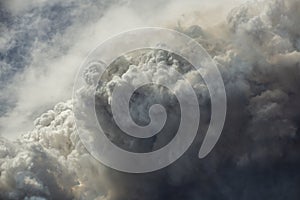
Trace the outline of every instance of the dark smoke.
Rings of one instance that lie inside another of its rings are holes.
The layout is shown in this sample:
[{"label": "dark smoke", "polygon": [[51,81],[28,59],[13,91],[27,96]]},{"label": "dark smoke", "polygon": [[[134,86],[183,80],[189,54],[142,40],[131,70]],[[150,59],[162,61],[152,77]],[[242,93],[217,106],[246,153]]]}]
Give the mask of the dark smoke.
[{"label": "dark smoke", "polygon": [[[296,0],[269,0],[246,3],[230,12],[225,23],[210,29],[201,28],[201,23],[188,28],[174,27],[194,38],[205,47],[217,63],[225,83],[228,105],[225,126],[219,141],[212,151],[206,158],[199,160],[197,154],[209,121],[209,97],[200,77],[196,76],[189,67],[183,72],[192,82],[199,98],[202,117],[198,137],[190,149],[177,161],[168,167],[156,172],[138,175],[122,173],[105,167],[93,159],[81,144],[75,130],[72,112],[72,102],[60,103],[37,119],[33,130],[17,141],[11,143],[1,138],[0,149],[0,197],[4,199],[60,199],[155,200],[175,200],[180,199],[193,200],[232,199],[247,200],[272,199],[279,200],[283,199],[296,200],[300,199],[300,176],[298,172],[300,165],[300,78],[300,2]],[[135,119],[139,124],[147,123],[148,117],[143,115],[150,103],[157,99],[166,104],[169,102],[171,119],[167,124],[170,135],[176,127],[177,118],[172,116],[177,114],[177,110],[172,110],[172,106],[176,107],[176,100],[170,99],[167,91],[159,92],[157,87],[151,87],[140,92],[145,94],[136,97],[132,115],[142,115]],[[110,90],[113,84],[121,82],[121,75],[126,74],[127,81],[138,79],[128,65],[134,65],[138,68],[139,64],[148,62],[144,60],[127,60],[121,57],[118,64],[121,66],[111,73],[100,87],[100,103],[103,108],[103,120],[110,121],[109,100]],[[158,143],[168,140],[162,136],[132,148],[144,151],[154,148],[153,142]],[[146,56],[154,59],[154,63],[169,61],[167,53],[155,51]],[[117,143],[123,143],[125,149],[130,138],[118,137],[118,132],[111,132]],[[146,69],[147,73],[153,73],[153,78],[164,78],[164,74],[155,74],[155,67]],[[107,130],[115,130],[114,125],[107,124]],[[167,65],[174,68],[174,60]],[[185,66],[179,59],[178,65]],[[86,78],[92,78],[92,71]],[[136,104],[140,109],[134,110]],[[148,96],[154,97],[153,99],[145,98]]]}]

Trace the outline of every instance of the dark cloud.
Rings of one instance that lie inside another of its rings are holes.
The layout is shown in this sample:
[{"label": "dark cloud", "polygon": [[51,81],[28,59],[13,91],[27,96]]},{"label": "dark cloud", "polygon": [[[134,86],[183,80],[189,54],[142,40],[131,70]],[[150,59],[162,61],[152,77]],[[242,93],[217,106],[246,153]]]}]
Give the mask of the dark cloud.
[{"label": "dark cloud", "polygon": [[[254,199],[287,199],[296,200],[300,198],[300,176],[298,172],[300,165],[300,130],[300,120],[299,65],[300,61],[299,14],[300,3],[296,0],[272,0],[246,3],[229,13],[226,23],[209,29],[200,28],[201,23],[187,29],[180,27],[179,29],[193,37],[207,49],[217,63],[223,77],[228,99],[227,116],[221,138],[213,150],[206,158],[199,160],[197,154],[209,121],[209,98],[204,85],[199,85],[202,81],[189,67],[184,73],[192,82],[200,100],[201,113],[203,116],[198,136],[190,149],[177,161],[168,167],[156,172],[144,174],[127,174],[106,168],[93,159],[81,144],[74,127],[71,102],[57,104],[54,109],[47,112],[35,121],[35,128],[16,142],[8,142],[2,138],[0,146],[0,185],[1,197],[5,199],[17,199],[38,197],[49,199],[95,199],[124,200],[141,199],[145,200],[176,199],[194,200],[231,199],[247,200]],[[143,71],[135,60],[122,60],[122,65],[110,74],[100,87],[100,103],[106,110],[102,120],[112,120],[108,110],[111,85],[125,81],[139,80],[134,71],[127,66],[132,63],[139,70],[152,74],[152,79],[169,77],[172,82],[172,77],[167,73],[155,74],[155,65]],[[142,116],[135,119],[140,123],[146,123],[148,119],[144,112],[145,108],[156,99],[144,99],[148,95],[136,97],[134,106],[139,106],[132,114]],[[159,93],[156,88],[143,91],[165,103],[174,103],[169,107],[176,106],[176,102],[164,97],[167,92]],[[130,138],[118,137],[118,132],[111,131],[111,134],[126,147]],[[162,60],[159,52],[150,54],[157,64],[161,61],[169,60],[165,53]],[[157,143],[164,142],[166,139],[163,135],[153,140]],[[93,80],[92,71],[86,77],[89,82]],[[170,115],[178,115],[177,110],[170,109]],[[141,147],[155,148],[148,142]],[[106,127],[110,130],[116,130],[113,124]],[[173,118],[168,123],[175,123],[177,118]],[[173,126],[168,124],[170,133]],[[171,62],[169,67],[174,66]]]}]

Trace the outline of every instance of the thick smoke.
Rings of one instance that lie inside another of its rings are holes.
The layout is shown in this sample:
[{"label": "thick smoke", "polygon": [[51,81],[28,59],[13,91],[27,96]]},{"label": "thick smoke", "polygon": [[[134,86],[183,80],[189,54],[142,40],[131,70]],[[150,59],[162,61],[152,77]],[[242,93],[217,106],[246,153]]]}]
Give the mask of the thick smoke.
[{"label": "thick smoke", "polygon": [[[75,74],[77,68],[87,55],[90,50],[95,48],[98,44],[115,34],[134,28],[149,26],[174,27],[178,23],[188,26],[196,21],[204,25],[213,25],[220,21],[220,16],[224,16],[227,11],[234,5],[233,0],[228,0],[224,7],[224,0],[215,0],[213,4],[205,0],[190,0],[184,3],[179,0],[164,1],[114,0],[60,0],[44,1],[30,0],[26,1],[14,0],[0,1],[0,63],[1,67],[0,78],[0,131],[3,136],[14,139],[22,133],[32,129],[32,122],[41,112],[51,108],[58,102],[70,99]],[[213,13],[217,10],[219,14],[217,18]]]},{"label": "thick smoke", "polygon": [[[199,99],[202,118],[200,124],[199,136],[189,150],[177,161],[170,166],[157,172],[139,175],[127,174],[108,169],[92,158],[81,143],[76,133],[72,110],[72,102],[60,103],[51,110],[41,115],[34,123],[35,128],[15,142],[11,142],[1,139],[0,152],[0,197],[4,199],[106,199],[110,200],[139,199],[147,200],[166,199],[279,199],[300,199],[300,177],[298,172],[300,165],[299,151],[300,147],[299,133],[300,99],[299,87],[300,35],[300,2],[296,0],[272,0],[246,3],[230,12],[225,23],[209,28],[201,28],[199,23],[187,28],[183,23],[178,27],[174,27],[194,38],[205,47],[217,63],[225,83],[228,101],[228,111],[224,129],[219,141],[211,153],[205,159],[199,160],[197,154],[206,128],[209,122],[210,102],[206,87],[202,80],[185,61],[164,51],[148,51],[119,58],[106,73],[98,87],[97,100],[99,121],[105,125],[109,137],[124,148],[136,151],[147,151],[161,147],[172,138],[178,119],[178,102],[166,89],[150,86],[136,93],[131,104],[132,117],[140,125],[149,122],[147,108],[157,101],[168,107],[168,120],[163,132],[168,135],[159,135],[150,141],[133,141],[122,134],[113,123],[109,107],[111,91],[115,84],[133,83],[141,78],[149,78],[160,81],[173,81],[175,85],[180,83],[169,73],[168,68],[173,68],[178,70],[191,81]],[[89,85],[94,83],[97,69],[92,68],[87,71],[85,79]],[[137,72],[142,72],[146,77],[136,76]]]},{"label": "thick smoke", "polygon": [[102,174],[104,170],[86,151],[79,141],[79,139],[74,129],[74,125],[71,102],[57,104],[53,109],[42,115],[34,122],[36,128],[31,132],[22,136],[22,139],[15,142],[11,142],[1,139],[1,169],[0,196],[4,199],[86,199],[95,199],[107,193],[99,188],[104,188],[103,178],[94,178],[95,173],[100,177],[104,177]]}]

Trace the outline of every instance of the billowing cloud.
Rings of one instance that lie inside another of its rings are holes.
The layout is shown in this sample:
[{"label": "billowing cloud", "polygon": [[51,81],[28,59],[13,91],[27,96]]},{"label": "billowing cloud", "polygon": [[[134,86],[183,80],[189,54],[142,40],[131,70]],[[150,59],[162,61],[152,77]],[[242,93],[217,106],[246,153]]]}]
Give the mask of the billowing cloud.
[{"label": "billowing cloud", "polygon": [[[300,165],[299,150],[299,116],[300,110],[299,77],[300,49],[299,2],[295,0],[270,0],[250,2],[236,8],[229,13],[225,23],[201,26],[202,21],[196,17],[202,16],[195,13],[192,22],[180,20],[180,26],[176,27],[177,19],[173,27],[193,37],[207,49],[217,63],[223,77],[228,99],[228,112],[222,136],[212,152],[204,159],[200,160],[196,157],[209,121],[209,97],[200,77],[196,76],[192,69],[188,68],[183,73],[192,83],[200,101],[203,117],[200,123],[199,135],[193,145],[180,159],[170,166],[157,172],[139,175],[121,173],[104,167],[89,154],[79,140],[75,127],[71,101],[59,104],[35,120],[33,129],[14,142],[1,139],[0,160],[0,185],[1,197],[5,199],[32,199],[36,198],[53,199],[107,199],[111,200],[126,199],[241,199],[299,199],[299,191],[300,179],[298,171]],[[144,60],[121,58],[116,64],[118,70],[110,71],[98,89],[101,118],[105,123],[113,141],[131,150],[142,151],[158,148],[170,139],[178,121],[176,102],[168,92],[151,86],[140,92],[146,95],[136,95],[131,106],[133,118],[140,124],[148,123],[147,106],[158,100],[168,106],[171,118],[167,123],[165,128],[167,135],[161,135],[154,140],[141,143],[119,135],[120,131],[113,124],[109,108],[109,99],[113,85],[127,82],[132,84],[140,79],[149,77],[154,80],[163,81],[177,81],[167,69],[185,66],[182,62],[170,59],[164,52],[154,51],[147,54]],[[113,8],[111,13],[119,11],[136,20],[132,25],[142,24],[126,6],[118,10]],[[110,19],[115,14],[109,14],[94,23],[106,25],[103,21]],[[74,61],[72,55],[66,54],[69,61],[57,61],[55,66]],[[11,36],[7,36],[2,39],[0,44],[5,47]],[[94,81],[92,70],[86,76],[87,82]],[[86,45],[87,39],[71,51]],[[160,62],[165,64],[158,72],[157,68]],[[52,77],[58,77],[54,68]],[[146,76],[136,76],[138,71]],[[25,93],[19,93],[21,97],[25,98]],[[91,28],[92,24],[86,30],[96,30]],[[26,101],[18,101],[20,105]],[[175,7],[165,5],[170,9]],[[207,15],[214,16],[215,12]]]}]

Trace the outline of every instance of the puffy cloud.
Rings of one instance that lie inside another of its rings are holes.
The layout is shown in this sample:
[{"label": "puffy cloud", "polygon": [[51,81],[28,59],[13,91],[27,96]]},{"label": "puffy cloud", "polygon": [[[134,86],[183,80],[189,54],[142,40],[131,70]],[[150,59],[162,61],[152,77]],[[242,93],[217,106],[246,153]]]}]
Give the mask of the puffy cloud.
[{"label": "puffy cloud", "polygon": [[1,141],[1,157],[0,161],[1,175],[0,182],[1,194],[1,198],[8,199],[94,199],[102,197],[106,195],[103,174],[105,171],[101,165],[90,156],[81,143],[75,131],[75,126],[72,113],[72,106],[70,100],[69,102],[57,104],[53,109],[42,115],[35,121],[35,128],[27,134],[23,135],[22,139],[15,142],[8,141],[2,138]]},{"label": "puffy cloud", "polygon": [[[173,136],[178,120],[178,104],[169,91],[155,87],[144,88],[139,95],[134,95],[131,106],[132,116],[137,123],[146,124],[149,120],[147,108],[157,100],[168,108],[169,118],[164,129],[165,135],[160,135],[153,140],[142,142],[122,135],[112,120],[110,105],[111,92],[115,84],[135,84],[142,79],[148,79],[158,82],[170,82],[180,89],[180,82],[169,69],[179,69],[189,79],[198,96],[203,117],[200,123],[199,135],[193,145],[180,159],[170,166],[157,172],[139,175],[122,173],[104,167],[89,154],[79,140],[75,127],[71,101],[57,104],[53,109],[41,115],[34,123],[34,129],[13,143],[1,138],[0,153],[0,191],[3,199],[107,199],[111,200],[124,199],[254,199],[299,199],[299,191],[300,179],[298,171],[300,165],[299,148],[299,115],[300,111],[299,76],[299,9],[300,5],[297,0],[271,0],[246,3],[230,12],[227,18],[227,23],[209,28],[200,28],[200,23],[189,28],[181,27],[177,28],[194,38],[206,48],[216,61],[224,79],[228,101],[228,111],[224,129],[220,140],[208,157],[199,161],[197,154],[205,131],[209,122],[209,98],[205,86],[193,70],[179,58],[170,60],[171,55],[162,51],[152,51],[144,53],[141,60],[139,54],[119,58],[105,75],[97,92],[97,105],[101,109],[98,115],[113,141],[123,147],[137,151],[146,151],[161,147]],[[85,80],[89,85],[97,83],[97,67],[93,66],[86,71]],[[1,44],[7,43],[5,38]]]},{"label": "puffy cloud", "polygon": [[[122,1],[69,0],[65,1],[57,0],[49,2],[32,0],[24,2],[17,0],[0,2],[0,28],[1,32],[0,47],[0,62],[1,66],[0,79],[0,101],[2,105],[0,109],[0,125],[1,135],[15,140],[20,132],[25,132],[32,129],[32,122],[40,112],[51,108],[56,102],[69,100],[71,94],[73,81],[77,68],[88,54],[88,52],[110,36],[126,30],[144,26],[152,26],[173,27],[183,20],[182,27],[188,26],[198,19],[203,19],[202,23],[208,26],[219,22],[220,18],[212,14],[218,8],[222,6],[223,16],[237,1],[228,0],[225,8],[221,0],[212,4],[205,0],[201,1],[193,0],[183,3],[177,0],[167,1]],[[155,9],[156,15],[153,15],[152,9]]]}]

